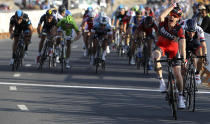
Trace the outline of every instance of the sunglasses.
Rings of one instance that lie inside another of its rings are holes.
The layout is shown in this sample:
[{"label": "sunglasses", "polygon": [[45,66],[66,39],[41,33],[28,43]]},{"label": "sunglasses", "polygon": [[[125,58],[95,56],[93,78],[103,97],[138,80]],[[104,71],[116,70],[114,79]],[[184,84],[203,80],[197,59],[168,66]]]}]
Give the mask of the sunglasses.
[{"label": "sunglasses", "polygon": [[179,18],[179,16],[173,13],[170,13],[170,16],[173,16],[175,18]]}]

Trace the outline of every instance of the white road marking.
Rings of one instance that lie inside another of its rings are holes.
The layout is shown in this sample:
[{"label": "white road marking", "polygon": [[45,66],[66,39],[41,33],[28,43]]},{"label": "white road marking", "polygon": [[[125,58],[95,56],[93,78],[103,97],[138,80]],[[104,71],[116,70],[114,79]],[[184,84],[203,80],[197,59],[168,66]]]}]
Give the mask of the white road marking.
[{"label": "white road marking", "polygon": [[[138,91],[153,92],[160,92],[160,90],[158,89],[147,89],[131,88],[126,88],[110,87],[98,87],[94,86],[96,87],[90,86],[79,86],[63,85],[58,85],[42,84],[38,84],[22,83],[14,83],[4,82],[0,82],[0,85],[10,85],[23,86],[27,86],[42,87],[46,87],[61,88],[70,88],[85,89],[94,89],[109,90],[115,90],[130,91]],[[203,94],[210,94],[210,91],[204,90],[203,91],[199,91],[198,93]]]},{"label": "white road marking", "polygon": [[20,73],[16,73],[12,76],[15,77],[20,77],[22,75]]},{"label": "white road marking", "polygon": [[26,105],[17,105],[20,110],[25,111],[29,111],[29,110]]},{"label": "white road marking", "polygon": [[9,89],[11,91],[17,91],[17,87],[15,86],[10,86]]},{"label": "white road marking", "polygon": [[73,45],[72,47],[73,49],[78,48],[78,45]]},{"label": "white road marking", "polygon": [[33,65],[31,64],[26,64],[23,66],[27,67],[31,67]]}]

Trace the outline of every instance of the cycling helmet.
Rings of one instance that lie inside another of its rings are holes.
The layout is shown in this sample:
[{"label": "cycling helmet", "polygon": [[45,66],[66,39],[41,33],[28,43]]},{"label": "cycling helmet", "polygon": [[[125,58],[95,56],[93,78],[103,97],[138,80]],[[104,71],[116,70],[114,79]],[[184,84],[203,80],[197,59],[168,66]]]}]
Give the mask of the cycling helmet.
[{"label": "cycling helmet", "polygon": [[50,9],[46,11],[46,15],[49,16],[53,16],[53,10]]},{"label": "cycling helmet", "polygon": [[19,18],[17,19],[22,18],[23,18],[23,14],[22,10],[17,10],[15,13],[16,18]]},{"label": "cycling helmet", "polygon": [[142,15],[142,11],[138,10],[137,12],[136,10],[136,16]]},{"label": "cycling helmet", "polygon": [[147,11],[150,11],[152,9],[149,7],[145,7],[146,12]]},{"label": "cycling helmet", "polygon": [[195,32],[196,30],[197,24],[195,20],[193,19],[188,19],[186,22],[185,29],[186,31],[191,32]]},{"label": "cycling helmet", "polygon": [[144,6],[142,5],[140,5],[139,8],[139,10],[144,10]]},{"label": "cycling helmet", "polygon": [[68,9],[67,11],[66,9],[65,14],[67,17],[68,15],[72,16],[72,14]]},{"label": "cycling helmet", "polygon": [[102,25],[106,25],[108,23],[106,17],[101,17],[99,23]]},{"label": "cycling helmet", "polygon": [[174,14],[178,17],[181,17],[182,15],[182,11],[179,7],[175,7],[170,13],[170,14]]},{"label": "cycling helmet", "polygon": [[125,9],[124,5],[121,4],[119,7],[119,10]]},{"label": "cycling helmet", "polygon": [[93,11],[93,10],[92,6],[90,6],[86,9],[89,11]]},{"label": "cycling helmet", "polygon": [[60,14],[66,11],[66,10],[65,6],[59,6],[59,9],[58,10]]},{"label": "cycling helmet", "polygon": [[134,11],[138,11],[139,10],[139,6],[136,5],[133,7]]}]

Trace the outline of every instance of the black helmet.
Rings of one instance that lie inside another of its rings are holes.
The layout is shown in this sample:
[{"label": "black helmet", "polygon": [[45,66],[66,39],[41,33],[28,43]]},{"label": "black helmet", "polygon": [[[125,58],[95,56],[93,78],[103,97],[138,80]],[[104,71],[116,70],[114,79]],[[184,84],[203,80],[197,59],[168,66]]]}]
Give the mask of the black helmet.
[{"label": "black helmet", "polygon": [[195,20],[193,19],[188,19],[186,22],[185,29],[186,31],[191,32],[195,32],[196,30],[197,24]]},{"label": "black helmet", "polygon": [[62,5],[61,7],[60,5],[58,10],[60,14],[66,11],[66,10],[65,6]]},{"label": "black helmet", "polygon": [[19,19],[19,18],[23,18],[23,11],[21,10],[17,10],[15,13],[15,17]]},{"label": "black helmet", "polygon": [[53,11],[54,10],[50,9],[46,11],[46,14],[49,18],[49,16],[53,16]]}]

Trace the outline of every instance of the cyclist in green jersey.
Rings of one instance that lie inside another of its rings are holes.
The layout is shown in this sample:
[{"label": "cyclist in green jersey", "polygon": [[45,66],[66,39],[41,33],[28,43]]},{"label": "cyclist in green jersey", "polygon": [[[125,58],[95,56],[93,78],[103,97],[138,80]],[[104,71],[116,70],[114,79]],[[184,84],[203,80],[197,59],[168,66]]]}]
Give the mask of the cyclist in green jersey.
[{"label": "cyclist in green jersey", "polygon": [[[66,68],[70,68],[70,64],[69,63],[70,59],[71,47],[71,42],[74,41],[78,40],[81,36],[80,30],[79,29],[77,25],[75,20],[74,19],[71,15],[69,15],[59,21],[57,25],[57,29],[58,27],[62,27],[61,28],[65,33],[67,39],[67,43],[66,46],[67,44],[66,59]],[[72,31],[73,28],[74,30],[75,31],[77,36],[73,39],[75,40],[71,40],[72,38],[73,29]]]}]

